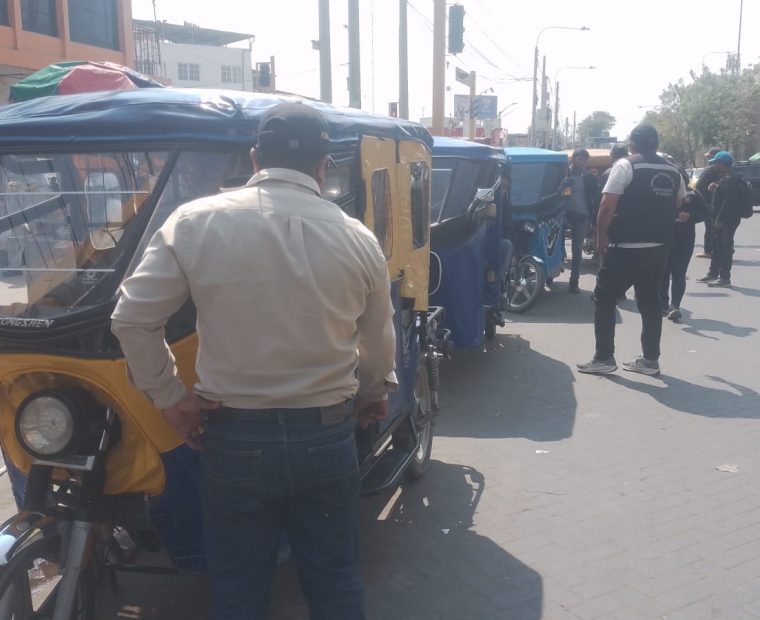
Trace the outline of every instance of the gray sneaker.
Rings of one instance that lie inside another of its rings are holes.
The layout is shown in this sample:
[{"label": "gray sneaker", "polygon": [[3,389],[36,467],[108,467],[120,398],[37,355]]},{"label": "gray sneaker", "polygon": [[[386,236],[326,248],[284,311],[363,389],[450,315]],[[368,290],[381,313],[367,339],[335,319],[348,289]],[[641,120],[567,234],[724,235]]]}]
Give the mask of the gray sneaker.
[{"label": "gray sneaker", "polygon": [[731,287],[731,283],[730,279],[724,278],[719,278],[706,283],[709,287]]},{"label": "gray sneaker", "polygon": [[652,376],[660,375],[660,367],[657,360],[648,360],[642,357],[638,357],[632,361],[623,363],[622,365],[624,370]]},{"label": "gray sneaker", "polygon": [[609,374],[615,372],[617,369],[617,365],[616,361],[613,357],[603,360],[598,360],[595,356],[592,360],[586,363],[579,363],[575,365],[580,373],[595,374]]},{"label": "gray sneaker", "polygon": [[707,275],[699,278],[695,281],[702,283],[709,283],[714,281],[718,279],[718,277],[710,274]]}]

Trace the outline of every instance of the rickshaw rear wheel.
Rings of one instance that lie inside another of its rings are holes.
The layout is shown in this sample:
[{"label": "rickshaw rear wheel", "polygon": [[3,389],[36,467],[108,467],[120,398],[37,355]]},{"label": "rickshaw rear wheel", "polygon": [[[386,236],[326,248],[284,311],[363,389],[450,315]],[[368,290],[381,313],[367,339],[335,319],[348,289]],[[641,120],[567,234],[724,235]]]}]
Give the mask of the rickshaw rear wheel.
[{"label": "rickshaw rear wheel", "polygon": [[[60,569],[59,564],[62,545],[60,537],[56,535],[41,539],[31,544],[12,558],[0,576],[0,616],[5,620],[52,620],[57,597],[60,578]],[[95,620],[95,573],[91,566],[80,572],[72,613],[67,620]]]},{"label": "rickshaw rear wheel", "polygon": [[416,404],[411,415],[411,421],[417,433],[416,438],[407,424],[395,432],[393,436],[394,446],[400,449],[411,449],[417,446],[413,457],[405,473],[406,479],[413,480],[421,478],[428,470],[431,456],[434,433],[434,413],[432,393],[427,366],[424,360],[420,360],[416,373],[414,392]]},{"label": "rickshaw rear wheel", "polygon": [[507,291],[507,310],[514,313],[523,313],[533,306],[542,293],[546,280],[546,274],[542,266],[532,257],[525,257],[509,269],[509,285]]}]

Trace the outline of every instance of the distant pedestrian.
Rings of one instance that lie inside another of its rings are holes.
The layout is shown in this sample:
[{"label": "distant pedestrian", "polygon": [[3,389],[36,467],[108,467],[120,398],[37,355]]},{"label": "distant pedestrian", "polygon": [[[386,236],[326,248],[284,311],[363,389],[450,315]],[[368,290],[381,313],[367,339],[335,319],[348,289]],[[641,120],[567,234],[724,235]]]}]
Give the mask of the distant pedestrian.
[{"label": "distant pedestrian", "polygon": [[686,275],[689,263],[693,253],[696,238],[695,227],[696,223],[703,221],[710,216],[710,210],[701,193],[696,190],[687,190],[686,198],[676,215],[676,222],[673,242],[671,246],[667,270],[662,284],[661,295],[663,311],[671,321],[676,321],[682,317],[680,307],[686,288]]},{"label": "distant pedestrian", "polygon": [[712,255],[708,274],[697,281],[716,287],[731,287],[731,271],[733,259],[735,233],[740,223],[745,186],[742,177],[733,171],[733,157],[728,151],[720,151],[709,161],[719,175],[717,181],[713,181],[709,187],[712,194],[713,229],[712,234]]},{"label": "distant pedestrian", "polygon": [[[701,193],[709,207],[712,203],[712,191],[710,188],[711,184],[719,179],[719,171],[709,162],[721,149],[717,147],[713,147],[704,155],[708,163],[708,167],[702,172],[697,181],[695,189]],[[696,255],[700,258],[711,258],[712,252],[712,214],[704,220],[705,228],[702,253]]]},{"label": "distant pedestrian", "polygon": [[571,271],[568,292],[575,294],[580,293],[579,280],[583,249],[583,245],[587,230],[589,218],[597,210],[598,200],[598,185],[594,176],[586,173],[586,166],[590,156],[586,149],[581,148],[575,150],[572,155],[568,174],[562,184],[566,221],[571,231]]},{"label": "distant pedestrian", "polygon": [[659,374],[660,343],[662,324],[660,290],[674,233],[676,213],[686,194],[685,184],[678,170],[657,154],[659,139],[655,128],[648,124],[639,124],[630,135],[630,147],[632,155],[615,163],[604,188],[598,218],[597,250],[602,259],[595,291],[595,328],[596,350],[591,362],[576,364],[580,373],[607,374],[618,369],[614,355],[615,307],[619,295],[633,284],[642,321],[641,341],[644,356],[623,364],[624,369],[650,375]]}]

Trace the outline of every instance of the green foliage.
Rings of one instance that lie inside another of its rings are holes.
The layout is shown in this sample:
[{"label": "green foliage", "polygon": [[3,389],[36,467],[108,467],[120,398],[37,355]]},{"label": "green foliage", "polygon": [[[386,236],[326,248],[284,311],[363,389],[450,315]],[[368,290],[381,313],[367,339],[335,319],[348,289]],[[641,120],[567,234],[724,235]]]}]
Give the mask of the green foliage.
[{"label": "green foliage", "polygon": [[713,146],[730,150],[737,160],[745,159],[760,149],[760,64],[745,70],[741,76],[721,72],[715,74],[706,69],[701,75],[691,74],[691,82],[687,84],[682,80],[667,87],[660,96],[661,104],[656,111],[649,112],[645,119],[656,127],[660,136],[660,150],[668,153],[685,166],[693,166],[704,163],[703,154]]},{"label": "green foliage", "polygon": [[610,129],[616,124],[616,118],[606,111],[596,111],[581,121],[578,127],[579,145],[588,145],[589,138],[609,135]]}]

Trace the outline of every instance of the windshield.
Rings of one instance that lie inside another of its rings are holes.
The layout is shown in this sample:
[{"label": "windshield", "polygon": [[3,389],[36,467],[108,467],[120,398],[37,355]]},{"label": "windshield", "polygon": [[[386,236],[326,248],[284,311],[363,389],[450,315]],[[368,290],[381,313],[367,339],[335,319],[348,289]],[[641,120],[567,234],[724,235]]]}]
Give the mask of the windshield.
[{"label": "windshield", "polygon": [[246,179],[251,170],[241,170],[240,154],[182,152],[177,160],[154,214],[142,208],[147,204],[155,205],[157,182],[168,163],[175,160],[167,151],[150,152],[110,152],[0,156],[0,322],[5,326],[46,326],[42,323],[19,321],[25,319],[45,321],[89,309],[111,301],[135,253],[136,240],[147,222],[151,234],[178,205],[198,197],[215,193],[233,177]]},{"label": "windshield", "polygon": [[492,160],[483,160],[445,157],[434,157],[432,175],[431,214],[433,222],[440,222],[458,216],[464,215],[473,199],[476,189],[493,187],[496,181],[497,163]]},{"label": "windshield", "polygon": [[511,167],[511,175],[510,196],[512,205],[518,207],[530,205],[558,191],[559,186],[565,173],[566,164],[559,163],[513,163]]}]

